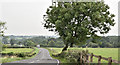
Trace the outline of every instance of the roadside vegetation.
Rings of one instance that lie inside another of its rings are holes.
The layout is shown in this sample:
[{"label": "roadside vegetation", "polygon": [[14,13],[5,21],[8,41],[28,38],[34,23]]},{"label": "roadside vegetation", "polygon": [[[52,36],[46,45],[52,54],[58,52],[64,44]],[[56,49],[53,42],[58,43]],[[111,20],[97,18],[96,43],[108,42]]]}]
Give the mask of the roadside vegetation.
[{"label": "roadside vegetation", "polygon": [[[51,57],[54,59],[58,59],[60,61],[60,63],[70,63],[66,60],[67,59],[60,56],[54,56],[57,55],[61,53],[62,48],[58,48],[56,49],[56,48],[46,48],[48,50]],[[52,50],[52,49],[54,49]],[[54,50],[54,51],[53,51]]]},{"label": "roadside vegetation", "polygon": [[[90,54],[91,53],[92,53],[96,55],[100,55],[107,58],[110,57],[112,57],[112,59],[117,60],[118,60],[118,48],[68,48],[68,50],[76,50],[76,53],[78,50],[78,52],[82,50],[88,50]],[[66,62],[70,63],[71,61],[69,60],[71,60],[70,54],[72,54],[71,52],[67,51],[64,52],[64,54],[60,52],[62,52],[62,48],[48,48],[49,51],[52,57],[56,59],[60,60],[61,63],[68,63]],[[93,60],[94,58],[93,63],[97,63],[98,61],[97,60],[99,59],[94,57]],[[102,63],[108,63],[108,61],[102,60]],[[77,62],[77,60],[76,62],[74,58],[73,60],[72,58],[72,62],[74,60],[74,61],[75,62],[72,63]],[[56,55],[60,55],[58,54],[62,54],[64,55],[58,56]],[[68,56],[68,58],[66,54],[69,54]],[[75,53],[74,55],[76,55]],[[69,59],[69,57],[70,57],[70,58]]]},{"label": "roadside vegetation", "polygon": [[[2,50],[2,54],[6,54],[8,54],[4,56],[4,55],[0,58],[1,61],[2,59],[2,63],[10,62],[15,61],[26,59],[29,59],[35,57],[33,56],[37,56],[36,55],[39,51],[39,49],[34,47],[34,49],[30,48],[6,48],[3,52]],[[33,51],[33,52],[32,53],[32,51]],[[28,53],[30,54],[27,54]]]}]

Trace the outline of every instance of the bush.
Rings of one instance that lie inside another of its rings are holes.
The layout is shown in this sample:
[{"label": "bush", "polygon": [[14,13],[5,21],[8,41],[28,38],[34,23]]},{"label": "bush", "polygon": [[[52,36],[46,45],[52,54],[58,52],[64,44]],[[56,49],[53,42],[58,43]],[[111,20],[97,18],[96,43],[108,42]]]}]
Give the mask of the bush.
[{"label": "bush", "polygon": [[13,54],[15,53],[11,52],[7,54],[10,56],[15,55]]},{"label": "bush", "polygon": [[98,48],[99,45],[96,43],[94,43],[90,42],[87,46],[88,47],[94,48]]},{"label": "bush", "polygon": [[21,53],[17,55],[19,56],[17,57],[25,57],[27,56],[23,53]]}]

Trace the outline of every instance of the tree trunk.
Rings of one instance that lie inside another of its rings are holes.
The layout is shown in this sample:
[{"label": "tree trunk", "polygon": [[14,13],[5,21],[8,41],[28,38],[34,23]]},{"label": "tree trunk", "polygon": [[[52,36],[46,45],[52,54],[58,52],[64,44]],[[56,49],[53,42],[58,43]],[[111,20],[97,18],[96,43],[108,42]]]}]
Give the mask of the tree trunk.
[{"label": "tree trunk", "polygon": [[73,47],[73,43],[72,44],[71,42],[70,47]]},{"label": "tree trunk", "polygon": [[66,44],[66,45],[62,50],[62,51],[66,51],[68,47],[68,44]]}]

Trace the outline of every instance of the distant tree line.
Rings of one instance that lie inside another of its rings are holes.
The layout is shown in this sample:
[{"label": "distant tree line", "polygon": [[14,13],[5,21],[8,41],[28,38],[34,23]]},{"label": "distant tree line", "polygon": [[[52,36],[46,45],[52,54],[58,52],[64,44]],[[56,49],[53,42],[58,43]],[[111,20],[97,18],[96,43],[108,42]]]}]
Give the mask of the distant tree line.
[{"label": "distant tree line", "polygon": [[[19,36],[13,36],[15,37],[11,36],[13,37],[9,36],[4,36],[2,39],[2,43],[6,44],[10,46],[35,46],[39,44],[40,46],[45,47],[64,47],[64,43],[61,38],[53,38],[49,37],[47,38],[44,36],[30,37],[28,38],[27,36],[27,38]],[[120,47],[120,42],[119,38],[120,36],[108,36],[104,37],[104,36],[98,39],[93,39],[91,38],[87,40],[86,44],[82,45],[76,45],[78,46],[74,45],[72,46],[74,47],[85,47],[96,48],[100,47],[101,48],[116,48]]]},{"label": "distant tree line", "polygon": [[28,38],[29,37],[26,38],[22,36],[23,37],[19,36],[11,36],[13,37],[9,36],[6,36],[2,38],[2,43],[7,44],[9,46],[34,46],[39,45],[45,47],[63,47],[64,46],[63,41],[59,38],[53,38],[49,37],[47,38],[44,36],[32,37],[32,36]]}]

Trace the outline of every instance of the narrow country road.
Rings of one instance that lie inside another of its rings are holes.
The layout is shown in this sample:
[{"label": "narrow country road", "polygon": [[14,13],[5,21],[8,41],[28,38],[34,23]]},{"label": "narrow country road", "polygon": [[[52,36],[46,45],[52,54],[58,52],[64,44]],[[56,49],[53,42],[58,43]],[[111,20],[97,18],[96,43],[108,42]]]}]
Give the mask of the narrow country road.
[{"label": "narrow country road", "polygon": [[52,57],[50,55],[48,50],[47,49],[39,48],[40,50],[38,54],[33,58],[19,61],[16,61],[12,62],[3,64],[1,65],[10,65],[8,64],[12,65],[11,64],[12,63],[12,64],[13,65],[14,62],[14,64],[19,63],[19,65],[22,63],[22,65],[26,64],[24,65],[28,64],[32,63],[31,64],[35,63],[36,64],[40,63],[40,65],[47,65],[45,64],[54,65],[59,65],[59,61],[56,59],[52,59]]}]

